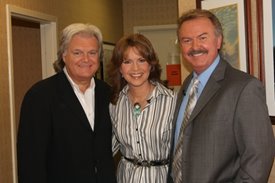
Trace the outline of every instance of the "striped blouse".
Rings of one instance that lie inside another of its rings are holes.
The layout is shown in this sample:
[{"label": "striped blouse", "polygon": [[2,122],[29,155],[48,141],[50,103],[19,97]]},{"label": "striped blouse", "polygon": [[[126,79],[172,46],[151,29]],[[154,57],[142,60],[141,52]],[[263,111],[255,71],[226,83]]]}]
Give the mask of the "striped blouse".
[{"label": "striped blouse", "polygon": [[150,102],[145,107],[139,116],[135,117],[133,114],[133,108],[127,94],[128,86],[124,87],[120,94],[118,101],[116,105],[110,105],[110,114],[112,119],[114,136],[113,137],[113,150],[114,154],[119,150],[123,156],[120,162],[119,161],[117,176],[118,183],[162,183],[166,182],[168,169],[168,165],[147,167],[135,165],[124,158],[125,157],[132,159],[136,159],[150,161],[164,160],[168,158],[172,133],[172,121],[176,100],[176,94],[171,90],[158,83],[152,83],[156,86],[150,97]]}]

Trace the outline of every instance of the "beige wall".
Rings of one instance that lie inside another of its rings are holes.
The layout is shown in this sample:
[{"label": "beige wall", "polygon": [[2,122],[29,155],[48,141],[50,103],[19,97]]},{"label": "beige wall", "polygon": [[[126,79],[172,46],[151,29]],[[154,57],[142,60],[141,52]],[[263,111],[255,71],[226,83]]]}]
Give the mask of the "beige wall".
[{"label": "beige wall", "polygon": [[9,85],[8,78],[9,74],[8,69],[7,31],[6,20],[6,4],[10,4],[34,11],[40,12],[57,17],[58,21],[57,23],[58,33],[67,25],[74,22],[78,22],[91,23],[97,25],[102,30],[104,41],[115,43],[123,34],[122,4],[122,0],[117,0],[113,1],[107,0],[66,0],[68,1],[60,0],[0,0],[0,148],[0,183],[12,183],[12,163],[11,130],[10,108],[9,101],[10,94],[9,93]]},{"label": "beige wall", "polygon": [[123,0],[123,4],[124,34],[134,33],[133,32],[133,27],[136,26],[159,25],[172,24],[176,24],[177,19],[178,15],[178,0]]}]

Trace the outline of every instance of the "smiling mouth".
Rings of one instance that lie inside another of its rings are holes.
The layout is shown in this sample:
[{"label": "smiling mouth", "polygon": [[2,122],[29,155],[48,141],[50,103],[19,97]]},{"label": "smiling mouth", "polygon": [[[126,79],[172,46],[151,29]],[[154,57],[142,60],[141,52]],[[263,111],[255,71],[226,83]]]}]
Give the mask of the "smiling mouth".
[{"label": "smiling mouth", "polygon": [[90,67],[92,65],[87,63],[86,63],[83,63],[79,64],[79,67],[83,67],[81,68],[86,67]]},{"label": "smiling mouth", "polygon": [[137,73],[133,74],[130,74],[130,76],[136,79],[140,78],[142,75],[141,73],[137,74]]},{"label": "smiling mouth", "polygon": [[205,50],[193,50],[189,52],[188,55],[188,56],[192,56],[196,57],[200,56],[204,54],[207,54],[209,52]]}]

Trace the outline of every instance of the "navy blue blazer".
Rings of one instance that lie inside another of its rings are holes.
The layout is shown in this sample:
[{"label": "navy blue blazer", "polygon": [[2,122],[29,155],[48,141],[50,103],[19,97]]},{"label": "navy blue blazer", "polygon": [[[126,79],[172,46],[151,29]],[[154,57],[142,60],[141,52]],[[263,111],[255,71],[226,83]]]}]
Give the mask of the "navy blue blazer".
[{"label": "navy blue blazer", "polygon": [[22,104],[17,143],[18,167],[18,173],[19,183],[111,183],[116,181],[115,176],[114,163],[111,150],[111,139],[112,129],[108,106],[109,106],[110,88],[107,84],[102,81],[95,79],[95,123],[93,131],[83,109],[74,92],[64,72],[60,72],[51,77],[36,83],[26,94]]}]

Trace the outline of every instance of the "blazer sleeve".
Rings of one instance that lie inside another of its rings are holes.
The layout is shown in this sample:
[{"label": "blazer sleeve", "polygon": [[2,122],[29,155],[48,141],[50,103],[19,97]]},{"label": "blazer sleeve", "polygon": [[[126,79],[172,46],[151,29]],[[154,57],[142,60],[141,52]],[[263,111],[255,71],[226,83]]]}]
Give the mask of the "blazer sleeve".
[{"label": "blazer sleeve", "polygon": [[236,137],[236,141],[241,159],[240,168],[234,182],[239,183],[244,182],[253,182],[258,183],[263,182],[267,182],[271,168],[273,163],[275,152],[275,145],[271,122],[269,117],[268,110],[266,104],[265,93],[264,89],[259,81],[253,78],[244,88],[241,94],[236,108],[234,128]]},{"label": "blazer sleeve", "polygon": [[[18,169],[18,173],[19,183],[47,183],[46,165],[46,161],[47,145],[49,141],[50,137],[50,123],[49,125],[50,117],[50,111],[48,99],[39,92],[32,90],[25,95],[21,108],[21,113],[18,131],[17,146]],[[47,93],[46,91],[42,93]]]}]

